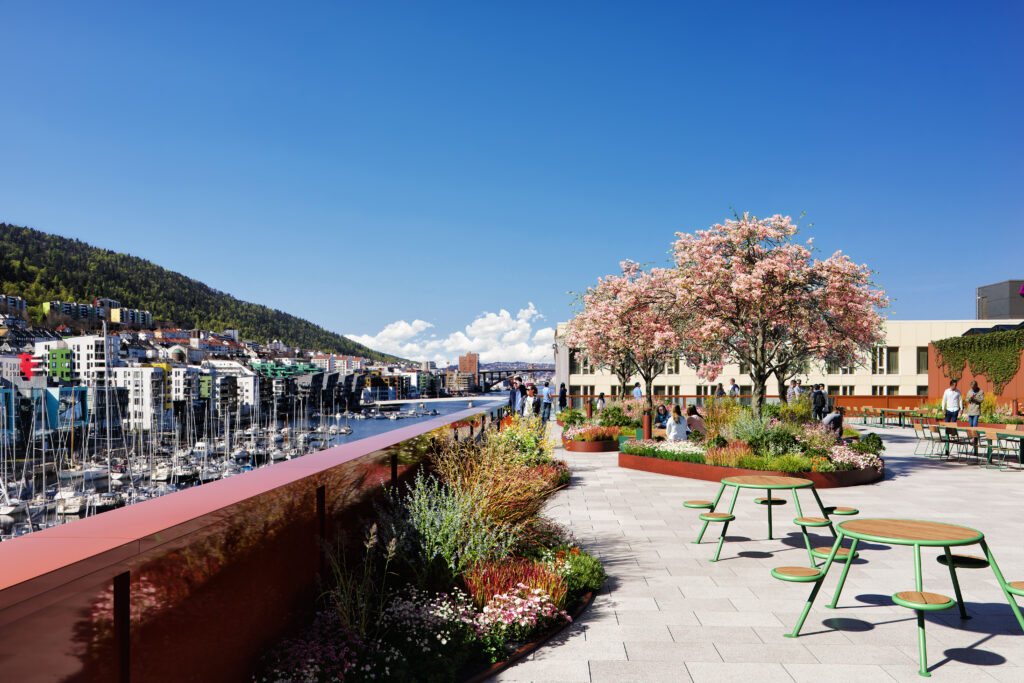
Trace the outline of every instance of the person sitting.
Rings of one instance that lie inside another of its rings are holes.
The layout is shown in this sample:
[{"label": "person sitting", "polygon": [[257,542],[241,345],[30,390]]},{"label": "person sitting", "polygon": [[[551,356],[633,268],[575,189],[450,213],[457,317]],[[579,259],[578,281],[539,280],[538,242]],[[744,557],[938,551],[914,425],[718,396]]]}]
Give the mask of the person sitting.
[{"label": "person sitting", "polygon": [[832,411],[822,420],[822,424],[836,435],[837,440],[841,437],[843,430],[843,421],[844,409],[841,407],[834,407]]},{"label": "person sitting", "polygon": [[689,431],[686,420],[683,418],[678,404],[673,406],[671,415],[666,423],[666,437],[668,441],[687,440],[687,435]]},{"label": "person sitting", "polygon": [[667,407],[663,404],[659,404],[656,410],[654,422],[654,428],[665,428],[670,415]]},{"label": "person sitting", "polygon": [[706,426],[695,405],[690,405],[687,409],[687,417],[686,419],[687,425],[690,431],[699,433],[703,436],[707,436],[707,431]]}]

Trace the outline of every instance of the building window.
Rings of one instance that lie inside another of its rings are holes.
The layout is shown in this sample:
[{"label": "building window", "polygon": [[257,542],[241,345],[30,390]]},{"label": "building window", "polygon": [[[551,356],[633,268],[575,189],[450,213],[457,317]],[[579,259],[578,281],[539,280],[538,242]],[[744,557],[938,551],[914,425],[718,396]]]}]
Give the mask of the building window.
[{"label": "building window", "polygon": [[917,374],[926,374],[928,371],[928,347],[917,347]]},{"label": "building window", "polygon": [[886,387],[887,395],[892,396],[899,395],[899,386],[890,385]]},{"label": "building window", "polygon": [[854,370],[853,366],[845,366],[831,360],[826,366],[827,374],[839,374],[846,375],[853,374]]},{"label": "building window", "polygon": [[916,394],[919,396],[928,396],[928,385],[918,385],[916,389]]},{"label": "building window", "polygon": [[739,364],[739,373],[743,375],[749,375],[751,371],[751,367],[749,363],[741,361]]},{"label": "building window", "polygon": [[826,388],[826,393],[831,396],[840,395],[840,385],[828,385]]},{"label": "building window", "polygon": [[884,347],[878,346],[873,351],[872,374],[899,374],[899,347]]},{"label": "building window", "polygon": [[663,370],[664,374],[679,374],[679,362],[678,358],[674,358],[665,362]]}]

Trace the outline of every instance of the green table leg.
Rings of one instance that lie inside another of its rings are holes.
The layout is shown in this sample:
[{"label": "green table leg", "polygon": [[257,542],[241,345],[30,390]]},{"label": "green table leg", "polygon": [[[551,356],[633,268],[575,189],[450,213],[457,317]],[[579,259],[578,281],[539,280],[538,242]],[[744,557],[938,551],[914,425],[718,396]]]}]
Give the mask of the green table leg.
[{"label": "green table leg", "polygon": [[[728,527],[730,522],[724,522],[722,530],[714,558],[710,561],[715,562],[718,561],[722,547],[723,546]],[[729,515],[733,514],[734,508],[740,491],[740,487],[735,487],[735,492],[729,508]]]},{"label": "green table leg", "polygon": [[[853,558],[859,539],[853,537],[851,544],[849,558],[844,564],[843,570],[840,577],[832,603],[826,606],[831,609],[835,609],[850,568],[853,564]],[[837,542],[841,539],[841,535],[837,540]]]},{"label": "green table leg", "polygon": [[[927,669],[927,663],[926,640],[924,610],[916,610],[917,614],[918,630],[919,658],[919,675],[926,677],[931,676]],[[923,592],[923,581],[921,569],[920,545],[914,544],[914,560],[915,582],[916,591]]]},{"label": "green table leg", "polygon": [[[816,561],[813,555],[808,533],[806,526],[800,526],[801,533],[803,537],[811,566],[817,567]],[[799,501],[797,489],[792,489],[795,506],[798,518],[803,516],[802,509]]]},{"label": "green table leg", "polygon": [[822,570],[822,575],[816,582],[803,608],[797,623],[792,633],[784,634],[784,636],[794,638],[798,636],[813,603],[820,589],[841,544],[841,538],[837,538]]},{"label": "green table leg", "polygon": [[[713,503],[712,507],[710,511],[714,511],[718,504],[724,491],[726,485],[722,483]],[[701,543],[702,538],[707,528],[709,523],[708,521],[704,521],[702,528],[696,541],[690,542],[696,544]]]},{"label": "green table leg", "polygon": [[951,551],[948,546],[943,548],[945,555],[959,609],[961,619],[970,619],[971,617],[967,615],[958,580]]},{"label": "green table leg", "polygon": [[819,495],[814,487],[811,487],[812,493],[818,505],[823,517],[829,521],[829,529],[835,539],[837,534],[830,518],[824,507]]},{"label": "green table leg", "polygon": [[766,489],[767,496],[768,502],[767,506],[768,518],[768,540],[773,540],[772,521],[772,506],[773,508],[772,499],[772,489]]},{"label": "green table leg", "polygon": [[981,545],[986,557],[989,562],[1009,604],[1023,631],[1024,631],[1024,619],[1013,595],[1006,590],[1006,582],[986,542],[982,539]]}]

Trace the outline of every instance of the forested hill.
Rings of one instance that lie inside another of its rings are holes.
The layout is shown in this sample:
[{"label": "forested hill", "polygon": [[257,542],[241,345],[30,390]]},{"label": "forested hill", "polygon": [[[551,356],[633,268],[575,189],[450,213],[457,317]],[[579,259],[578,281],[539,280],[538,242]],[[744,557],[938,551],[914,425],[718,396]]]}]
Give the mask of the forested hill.
[{"label": "forested hill", "polygon": [[392,358],[307,321],[281,311],[240,300],[181,274],[167,270],[138,257],[94,247],[81,241],[0,222],[0,293],[25,297],[31,307],[50,300],[89,302],[101,297],[116,299],[125,307],[149,310],[157,321],[168,321],[182,327],[214,330],[237,329],[244,338],[263,342],[276,339],[293,346],[378,359]]}]

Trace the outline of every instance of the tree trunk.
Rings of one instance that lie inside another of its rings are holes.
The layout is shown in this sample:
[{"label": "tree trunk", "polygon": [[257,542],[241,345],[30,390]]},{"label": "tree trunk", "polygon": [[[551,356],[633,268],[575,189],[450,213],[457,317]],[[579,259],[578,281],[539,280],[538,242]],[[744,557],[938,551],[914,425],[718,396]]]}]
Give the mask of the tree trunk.
[{"label": "tree trunk", "polygon": [[777,383],[780,401],[781,404],[788,404],[788,398],[786,392],[786,388],[785,381],[780,374],[776,373]]},{"label": "tree trunk", "polygon": [[752,372],[750,376],[753,382],[753,398],[752,407],[755,414],[759,416],[761,414],[762,408],[765,402],[766,394],[766,387],[767,375]]}]

